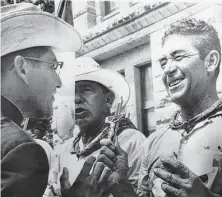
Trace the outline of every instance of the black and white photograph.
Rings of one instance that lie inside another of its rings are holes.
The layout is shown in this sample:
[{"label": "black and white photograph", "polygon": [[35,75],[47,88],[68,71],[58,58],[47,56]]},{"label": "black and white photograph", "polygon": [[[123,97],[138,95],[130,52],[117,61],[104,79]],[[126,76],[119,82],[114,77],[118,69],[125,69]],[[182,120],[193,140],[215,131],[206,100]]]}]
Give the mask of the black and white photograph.
[{"label": "black and white photograph", "polygon": [[222,1],[201,1],[115,0],[111,1],[93,0],[1,0],[1,197],[222,197],[222,55],[221,51],[222,37]]}]

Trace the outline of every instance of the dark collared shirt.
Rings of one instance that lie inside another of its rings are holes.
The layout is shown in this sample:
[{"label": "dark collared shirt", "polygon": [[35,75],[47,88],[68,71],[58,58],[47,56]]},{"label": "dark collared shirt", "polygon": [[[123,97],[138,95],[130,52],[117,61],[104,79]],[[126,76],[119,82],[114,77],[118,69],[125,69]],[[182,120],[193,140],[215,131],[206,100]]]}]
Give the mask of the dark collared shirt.
[{"label": "dark collared shirt", "polygon": [[41,146],[34,142],[34,140],[26,133],[22,130],[20,126],[23,120],[22,114],[17,107],[2,95],[1,100],[1,197],[42,197],[43,194],[47,185],[49,167],[47,157],[45,152]]}]

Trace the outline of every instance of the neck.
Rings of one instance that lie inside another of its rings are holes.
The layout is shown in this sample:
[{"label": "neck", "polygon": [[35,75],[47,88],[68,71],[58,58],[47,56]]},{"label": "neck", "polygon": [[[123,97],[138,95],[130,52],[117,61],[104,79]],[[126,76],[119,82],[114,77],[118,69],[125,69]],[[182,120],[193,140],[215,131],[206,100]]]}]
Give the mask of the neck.
[{"label": "neck", "polygon": [[216,93],[209,92],[200,98],[196,100],[193,100],[193,102],[188,104],[182,105],[181,106],[181,118],[185,121],[190,119],[203,112],[212,106],[218,99],[218,97],[216,91],[214,92]]},{"label": "neck", "polygon": [[[24,99],[23,95],[20,94],[23,93],[24,95],[24,92],[19,81],[14,79],[15,78],[11,75],[5,75],[7,76],[3,77],[1,81],[2,83],[1,95],[3,95],[5,97],[17,107],[23,114],[24,118],[25,118],[29,117],[27,113],[24,112],[26,112],[24,102],[23,104]],[[29,110],[26,111],[30,111],[30,108]],[[10,80],[11,78],[11,82]]]},{"label": "neck", "polygon": [[85,145],[89,144],[93,139],[95,139],[96,136],[99,135],[104,127],[105,123],[105,117],[102,119],[97,123],[93,125],[93,124],[85,126],[86,127],[80,127],[80,130],[83,143]]}]

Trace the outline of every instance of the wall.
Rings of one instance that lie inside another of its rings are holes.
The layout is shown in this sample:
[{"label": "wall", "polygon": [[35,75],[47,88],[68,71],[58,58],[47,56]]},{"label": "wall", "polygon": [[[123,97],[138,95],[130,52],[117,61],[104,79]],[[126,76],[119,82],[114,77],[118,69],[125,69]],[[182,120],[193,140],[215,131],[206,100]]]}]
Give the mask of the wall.
[{"label": "wall", "polygon": [[151,56],[150,51],[150,46],[149,44],[145,44],[130,50],[122,53],[118,55],[100,62],[99,62],[102,68],[111,69],[117,71],[124,70],[125,72],[125,77],[130,86],[131,94],[128,102],[125,109],[126,113],[130,113],[130,118],[135,125],[138,126],[141,119],[140,109],[139,105],[141,105],[141,99],[139,93],[139,88],[141,88],[137,86],[139,83],[138,79],[139,77],[139,70],[134,66],[138,66],[143,65],[149,61],[150,61]]}]

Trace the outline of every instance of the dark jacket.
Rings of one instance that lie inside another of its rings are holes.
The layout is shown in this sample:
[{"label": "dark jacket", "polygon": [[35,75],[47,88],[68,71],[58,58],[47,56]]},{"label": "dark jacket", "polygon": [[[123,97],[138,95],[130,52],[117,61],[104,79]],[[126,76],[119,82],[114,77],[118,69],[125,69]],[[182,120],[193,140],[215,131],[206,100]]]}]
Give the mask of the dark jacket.
[{"label": "dark jacket", "polygon": [[43,194],[47,185],[49,166],[46,153],[43,148],[39,145],[27,134],[22,130],[20,126],[23,120],[23,117],[19,109],[8,100],[5,97],[1,96],[1,193],[2,197],[42,197]]}]

